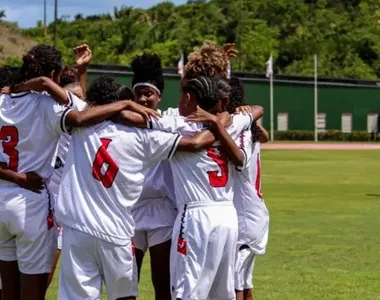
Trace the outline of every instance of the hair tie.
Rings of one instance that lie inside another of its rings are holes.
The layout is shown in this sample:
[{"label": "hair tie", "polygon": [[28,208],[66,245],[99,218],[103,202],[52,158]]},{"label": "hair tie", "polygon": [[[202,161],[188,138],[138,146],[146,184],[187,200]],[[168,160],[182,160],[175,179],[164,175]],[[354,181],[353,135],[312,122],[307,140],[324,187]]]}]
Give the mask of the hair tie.
[{"label": "hair tie", "polygon": [[135,89],[140,86],[144,86],[149,87],[153,89],[161,96],[161,91],[154,85],[150,83],[146,82],[138,82],[140,83],[136,83],[133,87],[133,91],[135,94]]}]

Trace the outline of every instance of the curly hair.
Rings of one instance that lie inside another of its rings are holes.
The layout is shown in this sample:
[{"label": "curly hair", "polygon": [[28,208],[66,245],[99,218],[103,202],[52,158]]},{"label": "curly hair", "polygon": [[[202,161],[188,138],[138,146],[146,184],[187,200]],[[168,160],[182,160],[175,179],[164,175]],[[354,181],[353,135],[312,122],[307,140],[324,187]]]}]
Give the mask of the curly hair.
[{"label": "curly hair", "polygon": [[199,106],[203,109],[208,111],[215,107],[218,102],[219,96],[218,80],[217,79],[204,76],[200,76],[187,80],[183,87],[183,92],[188,93],[192,93],[196,97],[196,101]]},{"label": "curly hair", "polygon": [[115,102],[118,100],[118,93],[120,86],[115,79],[105,75],[97,78],[93,81],[87,92],[87,98],[88,102],[97,105],[102,105]]},{"label": "curly hair", "polygon": [[23,81],[42,76],[50,77],[53,71],[60,72],[62,69],[62,56],[60,52],[55,48],[49,45],[39,44],[31,49],[23,58],[23,64],[20,69],[19,80]]},{"label": "curly hair", "polygon": [[205,76],[212,77],[216,76],[221,77],[227,77],[227,70],[229,58],[226,52],[219,48],[215,42],[209,41],[205,41],[203,45],[199,48],[195,48],[193,52],[188,55],[188,61],[184,68],[185,74],[185,79],[193,78],[199,76]]},{"label": "curly hair", "polygon": [[76,69],[68,65],[65,65],[62,70],[62,72],[60,78],[60,86],[63,87],[75,83],[79,81],[79,75]]},{"label": "curly hair", "polygon": [[233,77],[229,80],[229,84],[231,88],[230,95],[230,101],[227,109],[229,113],[234,113],[236,108],[240,106],[246,105],[244,98],[244,86],[242,82],[239,78],[235,77]]},{"label": "curly hair", "polygon": [[162,68],[161,61],[160,57],[158,55],[154,54],[143,53],[143,54],[135,57],[132,62],[131,65],[134,75],[132,82],[132,87],[137,83],[147,82],[154,85],[162,94],[164,90],[164,80]]},{"label": "curly hair", "polygon": [[121,84],[118,90],[118,99],[121,100],[134,100],[134,95],[132,91],[132,90],[127,87]]},{"label": "curly hair", "polygon": [[0,89],[6,86],[8,86],[12,84],[13,76],[12,68],[8,66],[4,66],[0,68]]}]

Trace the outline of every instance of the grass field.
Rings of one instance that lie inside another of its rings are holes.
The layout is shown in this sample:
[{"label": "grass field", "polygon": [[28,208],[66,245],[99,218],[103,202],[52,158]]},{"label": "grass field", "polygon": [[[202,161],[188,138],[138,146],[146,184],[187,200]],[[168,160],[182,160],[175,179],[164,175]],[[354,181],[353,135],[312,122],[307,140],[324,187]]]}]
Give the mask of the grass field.
[{"label": "grass field", "polygon": [[[366,299],[380,299],[380,151],[283,151],[269,150],[262,153],[263,177],[263,192],[271,217],[270,237],[267,254],[258,258],[255,271],[255,298],[262,300],[299,300],[303,299],[312,300],[329,299],[333,300]],[[148,265],[144,265],[139,299],[154,300],[153,296]],[[56,279],[48,293],[48,300],[56,299],[57,289]]]}]

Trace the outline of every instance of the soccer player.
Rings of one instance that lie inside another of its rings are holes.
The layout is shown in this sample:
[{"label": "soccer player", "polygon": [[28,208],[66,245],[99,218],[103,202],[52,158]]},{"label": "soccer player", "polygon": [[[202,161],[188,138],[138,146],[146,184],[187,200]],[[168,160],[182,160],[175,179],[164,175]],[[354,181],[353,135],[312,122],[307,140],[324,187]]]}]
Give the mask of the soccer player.
[{"label": "soccer player", "polygon": [[[234,172],[235,184],[234,204],[237,211],[239,224],[239,233],[237,245],[237,252],[235,266],[235,287],[237,300],[252,300],[253,277],[252,277],[256,256],[265,254],[268,239],[269,221],[269,213],[263,199],[261,189],[261,173],[260,150],[260,143],[267,143],[269,138],[267,131],[258,124],[254,122],[250,130],[242,132],[236,143],[242,150],[247,158],[246,164]],[[246,105],[244,99],[244,87],[241,81],[237,78],[231,78],[230,83],[231,87],[229,111],[233,112],[240,107]]]},{"label": "soccer player", "polygon": [[[237,237],[237,215],[232,203],[233,197],[231,171],[226,157],[219,147],[212,147],[198,153],[178,153],[169,161],[172,168],[177,206],[179,210],[173,229],[170,272],[172,289],[172,299],[234,299],[233,270]],[[200,77],[186,80],[182,87],[179,109],[181,116],[188,116],[193,113],[189,121],[202,121],[197,115],[197,106],[216,114],[224,111],[227,103],[218,86],[218,80],[205,77]],[[159,119],[152,119],[149,123],[150,128],[180,133],[184,136],[191,136],[203,129],[204,125],[197,123],[188,123],[184,117],[165,116]],[[233,137],[237,138],[241,131],[250,128],[252,121],[252,115],[234,115],[232,126],[227,130]],[[254,120],[262,115],[262,111],[255,111]],[[214,122],[214,130],[219,130],[218,122]]]},{"label": "soccer player", "polygon": [[[154,164],[147,173],[141,195],[132,211],[135,224],[135,234],[133,238],[136,250],[136,260],[140,279],[141,267],[145,253],[149,248],[151,267],[152,281],[155,291],[155,299],[166,300],[171,300],[170,281],[170,254],[172,230],[177,213],[175,203],[173,181],[171,169],[168,161],[164,160]],[[132,82],[135,97],[135,101],[142,105],[156,110],[162,99],[164,88],[164,81],[160,59],[156,54],[144,54],[135,57],[131,64],[134,75]],[[173,110],[164,112],[165,116]]]},{"label": "soccer player", "polygon": [[[53,206],[49,192],[46,188],[39,194],[20,188],[13,183],[1,180],[0,185],[1,196],[0,201],[0,271],[3,283],[3,297],[8,300],[19,299],[40,300],[44,298],[46,292],[47,280],[55,250]],[[68,131],[66,126],[73,127],[84,126],[96,123],[112,116],[122,110],[134,105],[131,101],[122,101],[99,108],[91,107],[81,112],[75,111],[70,108],[59,105],[47,95],[33,92],[25,93],[0,96],[0,139],[2,139],[0,158],[4,166],[15,172],[24,173],[32,170],[38,173],[44,180],[48,180],[53,171],[52,161],[61,133]],[[45,45],[37,45],[29,51],[23,59],[23,64],[20,70],[20,82],[36,77],[47,76],[58,82],[62,64],[61,55],[55,48]]]},{"label": "soccer player", "polygon": [[[56,212],[57,220],[63,227],[63,236],[62,261],[60,278],[59,299],[100,299],[102,280],[104,281],[109,299],[134,299],[137,295],[137,274],[134,263],[134,247],[131,240],[134,234],[134,223],[131,210],[142,192],[145,175],[155,163],[165,159],[171,159],[176,151],[194,151],[198,149],[195,145],[195,139],[184,138],[176,134],[124,126],[108,120],[95,126],[74,130],[61,185]],[[119,86],[114,79],[101,78],[95,81],[87,93],[87,101],[101,106],[117,100]]]}]

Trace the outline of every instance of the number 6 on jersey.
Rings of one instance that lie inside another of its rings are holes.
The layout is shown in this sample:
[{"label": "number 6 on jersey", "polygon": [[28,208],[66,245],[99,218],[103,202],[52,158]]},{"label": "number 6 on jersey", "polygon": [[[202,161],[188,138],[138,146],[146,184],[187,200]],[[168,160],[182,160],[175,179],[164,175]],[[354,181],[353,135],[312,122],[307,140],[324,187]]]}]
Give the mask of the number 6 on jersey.
[{"label": "number 6 on jersey", "polygon": [[[109,145],[112,141],[111,139],[101,138],[102,145],[96,154],[92,169],[92,174],[94,178],[102,183],[105,188],[110,188],[112,185],[119,170],[119,168],[108,152],[107,149]],[[101,169],[104,164],[107,164],[108,166],[107,170],[103,174]]]}]

